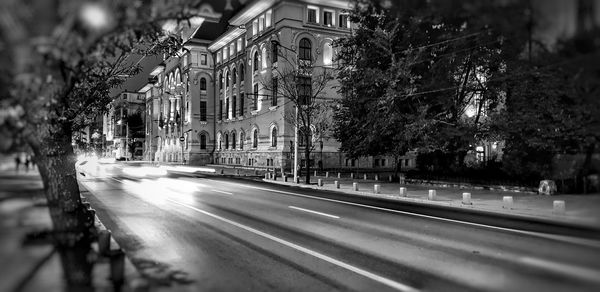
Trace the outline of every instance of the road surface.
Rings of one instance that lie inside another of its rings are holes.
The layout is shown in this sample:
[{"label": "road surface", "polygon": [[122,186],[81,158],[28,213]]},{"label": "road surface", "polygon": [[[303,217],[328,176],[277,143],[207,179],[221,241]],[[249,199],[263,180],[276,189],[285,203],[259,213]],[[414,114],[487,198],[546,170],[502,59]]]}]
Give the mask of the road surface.
[{"label": "road surface", "polygon": [[549,235],[459,221],[371,206],[367,203],[346,202],[344,195],[320,197],[319,191],[298,189],[250,181],[211,176],[197,177],[170,177],[160,174],[149,176],[131,175],[115,168],[103,169],[100,173],[81,176],[80,181],[89,192],[83,194],[96,210],[99,217],[141,271],[157,283],[190,291],[480,291],[596,291],[600,285],[600,243],[590,240]]}]

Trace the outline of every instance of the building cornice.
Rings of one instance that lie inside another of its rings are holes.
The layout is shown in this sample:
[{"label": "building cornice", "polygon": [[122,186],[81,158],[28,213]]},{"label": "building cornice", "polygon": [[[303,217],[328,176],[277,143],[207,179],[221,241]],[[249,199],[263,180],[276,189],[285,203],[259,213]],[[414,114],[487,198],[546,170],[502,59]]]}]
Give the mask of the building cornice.
[{"label": "building cornice", "polygon": [[231,42],[237,38],[241,36],[246,32],[245,28],[236,27],[232,29],[231,29],[222,35],[218,38],[208,47],[209,51],[213,52],[217,51]]}]

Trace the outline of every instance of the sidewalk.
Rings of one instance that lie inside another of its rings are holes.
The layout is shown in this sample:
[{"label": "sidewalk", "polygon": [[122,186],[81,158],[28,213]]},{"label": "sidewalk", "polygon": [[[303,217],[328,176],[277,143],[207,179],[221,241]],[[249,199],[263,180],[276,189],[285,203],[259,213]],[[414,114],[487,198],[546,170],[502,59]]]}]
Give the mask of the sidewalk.
[{"label": "sidewalk", "polygon": [[[55,250],[50,239],[43,235],[52,229],[52,224],[43,191],[43,187],[39,173],[34,169],[30,169],[27,173],[23,170],[17,173],[13,169],[5,167],[0,170],[0,291],[66,291],[67,288],[63,279],[62,268],[59,254]],[[94,291],[116,291],[110,280],[110,261],[99,258],[95,261],[93,271]],[[134,291],[141,287],[133,287],[132,283],[139,280],[139,276],[129,261],[125,260],[125,271],[126,283],[119,291]],[[110,245],[117,245],[113,241]]]},{"label": "sidewalk", "polygon": [[[382,197],[393,200],[414,202],[424,204],[442,205],[459,209],[475,209],[483,211],[505,214],[513,214],[550,220],[592,226],[600,227],[600,194],[574,195],[562,195],[546,196],[528,193],[510,192],[476,189],[467,189],[452,187],[441,187],[391,183],[384,181],[377,181],[373,179],[366,180],[362,178],[337,178],[337,173],[335,177],[311,176],[311,185],[306,185],[302,181],[298,184],[294,183],[290,177],[286,183],[280,176],[276,180],[270,179],[262,179],[266,182],[306,188],[321,189],[355,195]],[[558,200],[565,202],[565,211],[554,210],[553,202]],[[471,205],[463,204],[463,193],[471,193]],[[504,196],[511,196],[513,200],[512,205],[506,205],[503,201]],[[429,200],[429,190],[435,190],[435,200]],[[407,192],[405,197],[400,196],[400,187],[405,187]],[[377,183],[380,187],[380,194],[375,194],[374,187]],[[353,182],[358,183],[358,191],[353,190]],[[340,189],[335,188],[334,181],[339,181]],[[324,183],[321,188],[317,184],[319,178]]]}]

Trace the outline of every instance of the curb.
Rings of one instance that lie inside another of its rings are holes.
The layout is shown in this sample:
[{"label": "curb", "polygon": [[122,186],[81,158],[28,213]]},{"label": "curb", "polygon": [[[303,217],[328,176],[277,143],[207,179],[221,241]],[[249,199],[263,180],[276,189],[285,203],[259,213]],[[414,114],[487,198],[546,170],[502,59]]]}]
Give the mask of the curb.
[{"label": "curb", "polygon": [[[337,189],[332,185],[325,185],[323,186],[298,184],[262,178],[262,181],[266,183],[282,185],[290,187],[328,191],[339,194],[349,195],[358,198],[370,198],[384,200],[393,203],[406,203],[414,205],[435,207],[437,209],[445,209],[449,211],[461,211],[462,213],[483,216],[501,217],[511,221],[522,221],[545,225],[551,225],[567,229],[582,229],[588,231],[593,231],[600,235],[600,227],[593,224],[568,220],[557,220],[557,218],[567,219],[565,217],[553,216],[546,216],[542,215],[538,216],[508,211],[504,212],[483,206],[478,206],[463,204],[461,202],[455,203],[436,201],[431,201],[427,199],[403,197],[398,195],[384,194],[376,194],[372,192],[356,191],[346,191]],[[591,234],[588,236],[595,236]]]}]

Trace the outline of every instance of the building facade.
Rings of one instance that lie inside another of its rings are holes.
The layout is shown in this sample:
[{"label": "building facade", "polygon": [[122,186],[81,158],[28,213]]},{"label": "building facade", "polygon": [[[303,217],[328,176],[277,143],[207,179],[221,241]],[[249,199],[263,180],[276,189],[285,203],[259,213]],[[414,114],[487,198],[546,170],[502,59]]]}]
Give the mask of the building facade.
[{"label": "building facade", "polygon": [[[164,57],[164,62],[155,67],[149,77],[150,82],[139,91],[145,96],[146,112],[146,132],[145,159],[164,163],[183,163],[195,165],[215,164],[259,168],[279,168],[289,171],[293,169],[295,143],[299,144],[298,159],[301,164],[305,161],[304,146],[312,150],[309,159],[312,166],[318,168],[391,168],[396,165],[391,157],[367,157],[359,159],[348,159],[339,150],[339,144],[327,129],[319,131],[320,126],[310,122],[312,136],[308,144],[297,139],[296,131],[299,125],[294,123],[299,101],[289,97],[290,91],[307,92],[319,91],[317,98],[325,102],[334,102],[339,96],[335,87],[336,81],[332,80],[319,84],[319,76],[335,71],[335,50],[332,45],[335,40],[350,33],[352,25],[345,10],[349,8],[348,1],[316,1],[262,0],[241,4],[237,7],[225,7],[223,14],[213,13],[199,27],[186,24],[175,31],[184,39],[184,47],[174,55]],[[310,72],[304,72],[304,78],[285,79],[286,72],[296,72],[301,62],[310,63]],[[415,165],[413,155],[402,160],[403,168]],[[210,14],[211,10],[205,6],[205,13]]]}]

